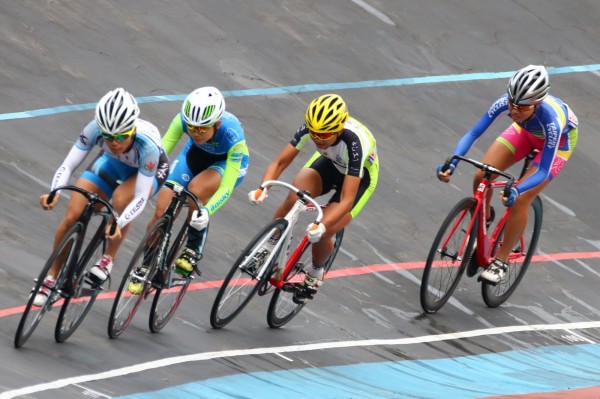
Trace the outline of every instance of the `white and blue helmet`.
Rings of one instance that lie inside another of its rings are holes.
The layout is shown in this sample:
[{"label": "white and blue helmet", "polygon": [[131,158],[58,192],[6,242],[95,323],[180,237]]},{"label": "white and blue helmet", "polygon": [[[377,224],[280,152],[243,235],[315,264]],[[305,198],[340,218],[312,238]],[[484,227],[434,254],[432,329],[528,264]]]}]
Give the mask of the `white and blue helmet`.
[{"label": "white and blue helmet", "polygon": [[542,102],[549,92],[550,86],[548,73],[543,65],[529,65],[516,72],[514,76],[510,80],[508,84],[507,91],[509,100],[514,104],[519,105],[536,105]]},{"label": "white and blue helmet", "polygon": [[102,132],[113,134],[124,132],[133,128],[140,112],[137,102],[133,96],[122,88],[118,88],[109,92],[101,98],[96,107],[95,112],[95,119],[98,126]]}]

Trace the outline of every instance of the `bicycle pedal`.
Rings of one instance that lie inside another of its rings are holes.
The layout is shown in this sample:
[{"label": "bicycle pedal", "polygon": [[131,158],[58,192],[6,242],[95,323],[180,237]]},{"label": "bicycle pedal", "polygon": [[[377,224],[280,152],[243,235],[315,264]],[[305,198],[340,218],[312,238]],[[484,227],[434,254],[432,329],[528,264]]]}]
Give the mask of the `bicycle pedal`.
[{"label": "bicycle pedal", "polygon": [[300,289],[300,288],[295,286],[295,283],[284,283],[281,288],[281,290],[287,293],[295,293],[299,291]]}]

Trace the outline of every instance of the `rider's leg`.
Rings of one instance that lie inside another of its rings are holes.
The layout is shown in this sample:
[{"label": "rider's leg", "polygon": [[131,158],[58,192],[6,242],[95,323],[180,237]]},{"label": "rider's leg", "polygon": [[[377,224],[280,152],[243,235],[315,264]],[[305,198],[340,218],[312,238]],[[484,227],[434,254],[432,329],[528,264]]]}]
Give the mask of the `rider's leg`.
[{"label": "rider's leg", "polygon": [[[222,175],[218,170],[209,168],[203,170],[194,176],[188,186],[188,190],[198,197],[202,204],[207,204],[220,187],[222,180]],[[200,247],[203,238],[204,230],[200,231],[190,227],[188,230],[188,236],[186,244],[180,256],[175,263],[178,271],[184,275],[189,275],[193,270],[200,257]],[[191,209],[196,208],[191,199],[189,200]]]},{"label": "rider's leg", "polygon": [[[509,256],[516,245],[527,224],[529,211],[531,204],[537,195],[549,184],[550,180],[546,179],[543,183],[518,197],[512,207],[511,212],[507,220],[503,244],[496,255],[496,258],[508,263]],[[525,175],[523,179],[525,179],[537,170],[537,168],[531,168]]]},{"label": "rider's leg", "polygon": [[[195,176],[189,183],[188,190],[197,196],[200,201],[204,204],[207,204],[220,186],[222,180],[222,176],[217,170],[211,169],[206,169]],[[202,237],[201,232],[191,228],[188,233],[188,238],[186,247],[193,249],[198,252]],[[190,201],[190,206],[196,207]]]},{"label": "rider's leg", "polygon": [[[483,157],[481,162],[491,165],[500,170],[505,170],[515,163],[515,157],[513,151],[502,141],[496,139],[490,146]],[[484,175],[484,171],[478,170],[475,174],[473,181],[473,191],[476,191]],[[491,211],[490,206],[493,190],[488,190],[485,204],[486,208],[486,214],[489,220]],[[492,177],[495,179],[497,175]]]},{"label": "rider's leg", "polygon": [[[323,266],[333,251],[334,243],[333,239],[336,233],[338,232],[351,222],[353,218],[351,214],[347,213],[332,226],[330,226],[322,237],[320,241],[312,245],[312,253],[313,263],[319,266]],[[339,206],[339,203],[329,203],[324,212],[331,212],[335,207]]]},{"label": "rider's leg", "polygon": [[155,211],[153,215],[149,221],[147,225],[148,230],[165,212],[175,193],[169,188],[164,187],[159,190],[156,202]]}]

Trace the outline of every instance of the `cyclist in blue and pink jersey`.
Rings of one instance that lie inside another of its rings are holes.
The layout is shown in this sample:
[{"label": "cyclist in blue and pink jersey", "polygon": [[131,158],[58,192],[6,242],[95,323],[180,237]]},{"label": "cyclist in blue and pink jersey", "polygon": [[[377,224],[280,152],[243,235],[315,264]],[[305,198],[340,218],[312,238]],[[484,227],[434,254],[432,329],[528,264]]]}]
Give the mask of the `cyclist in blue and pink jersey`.
[{"label": "cyclist in blue and pink jersey", "polygon": [[[202,239],[202,233],[208,224],[209,216],[214,214],[231,196],[235,187],[241,183],[246,175],[249,161],[249,153],[241,123],[235,116],[225,110],[225,102],[222,94],[216,87],[202,87],[189,94],[182,104],[181,112],[175,116],[162,140],[165,151],[170,154],[183,135],[187,135],[187,142],[175,160],[167,180],[185,187],[199,198],[204,205],[204,209],[193,211],[186,246],[181,255],[176,261],[176,269],[180,274],[187,275],[192,272],[199,257],[199,249]],[[155,213],[148,225],[149,228],[166,210],[174,194],[172,190],[165,188],[159,192]],[[130,284],[129,289],[133,294],[141,290],[142,285],[135,281]]]},{"label": "cyclist in blue and pink jersey", "polygon": [[[453,153],[464,156],[473,144],[492,124],[500,115],[508,115],[514,122],[504,131],[488,149],[481,161],[503,170],[518,162],[534,150],[539,150],[530,168],[518,184],[513,187],[509,193],[501,193],[504,205],[514,207],[507,222],[503,245],[490,266],[482,272],[481,278],[495,284],[501,281],[506,275],[508,257],[527,223],[528,209],[535,198],[558,174],[572,154],[578,140],[578,120],[567,104],[555,97],[548,94],[550,86],[548,73],[543,66],[530,65],[518,71],[509,81],[506,93],[496,100],[475,126],[460,139]],[[437,175],[440,180],[448,183],[457,161],[445,172],[441,172],[441,166],[437,168]],[[483,171],[477,171],[473,184],[474,191],[483,177]],[[494,214],[487,199],[486,204],[486,214],[493,218]]]},{"label": "cyclist in blue and pink jersey", "polygon": [[[300,285],[302,290],[294,294],[293,302],[302,303],[312,298],[323,281],[325,264],[333,250],[333,237],[359,214],[372,195],[378,182],[379,164],[375,139],[367,127],[349,115],[345,102],[340,95],[326,93],[310,102],[305,115],[305,122],[297,131],[292,139],[267,168],[262,177],[262,182],[277,179],[296,157],[307,142],[313,141],[317,150],[295,177],[292,184],[299,189],[308,191],[314,198],[335,191],[323,213],[322,223],[317,224],[311,223],[307,229],[307,234],[312,246],[312,264],[305,266],[306,277]],[[284,217],[298,198],[294,192],[290,192],[272,218]],[[249,192],[248,196],[251,204],[261,204],[267,196],[267,187]],[[279,237],[271,237],[265,247],[265,251],[272,252]]]},{"label": "cyclist in blue and pink jersey", "polygon": [[[130,223],[141,213],[150,198],[156,193],[167,177],[169,168],[168,158],[162,148],[160,133],[154,125],[139,118],[139,107],[134,97],[122,88],[118,88],[107,93],[98,103],[95,110],[95,118],[86,125],[65,159],[54,175],[51,190],[68,183],[73,172],[87,158],[94,148],[99,147],[101,151],[76,182],[77,186],[94,193],[106,200],[112,199],[112,205],[119,214],[116,232],[109,236],[110,225],[107,230],[108,245],[105,252],[98,262],[90,270],[90,278],[101,284],[109,277],[116,254],[130,227]],[[66,216],[59,225],[56,232],[54,243],[55,248],[66,232],[75,222],[83,211],[87,203],[86,198],[78,193],[73,193],[68,205]],[[52,203],[48,203],[48,193],[40,197],[41,206],[46,210],[52,209],[58,202],[60,194],[56,195]],[[42,306],[47,299],[49,290],[44,286],[33,302],[35,306]],[[52,286],[60,266],[57,261],[46,278],[46,285]]]}]

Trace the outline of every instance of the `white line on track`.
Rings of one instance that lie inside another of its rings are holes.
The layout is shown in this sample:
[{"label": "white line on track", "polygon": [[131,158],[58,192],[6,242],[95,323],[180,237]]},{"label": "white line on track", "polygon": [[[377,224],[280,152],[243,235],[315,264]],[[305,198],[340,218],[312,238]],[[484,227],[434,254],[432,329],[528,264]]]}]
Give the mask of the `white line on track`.
[{"label": "white line on track", "polygon": [[574,335],[571,330],[600,328],[600,320],[591,322],[586,322],[540,325],[526,325],[499,327],[436,335],[394,339],[380,339],[331,342],[275,347],[231,350],[215,352],[207,352],[162,359],[107,371],[100,373],[62,379],[51,382],[25,387],[0,394],[0,399],[10,399],[21,396],[88,382],[108,379],[179,364],[223,358],[270,354],[275,354],[279,356],[283,353],[288,353],[358,347],[410,345],[433,342],[456,340],[475,337],[534,331],[543,331],[562,330]]}]

